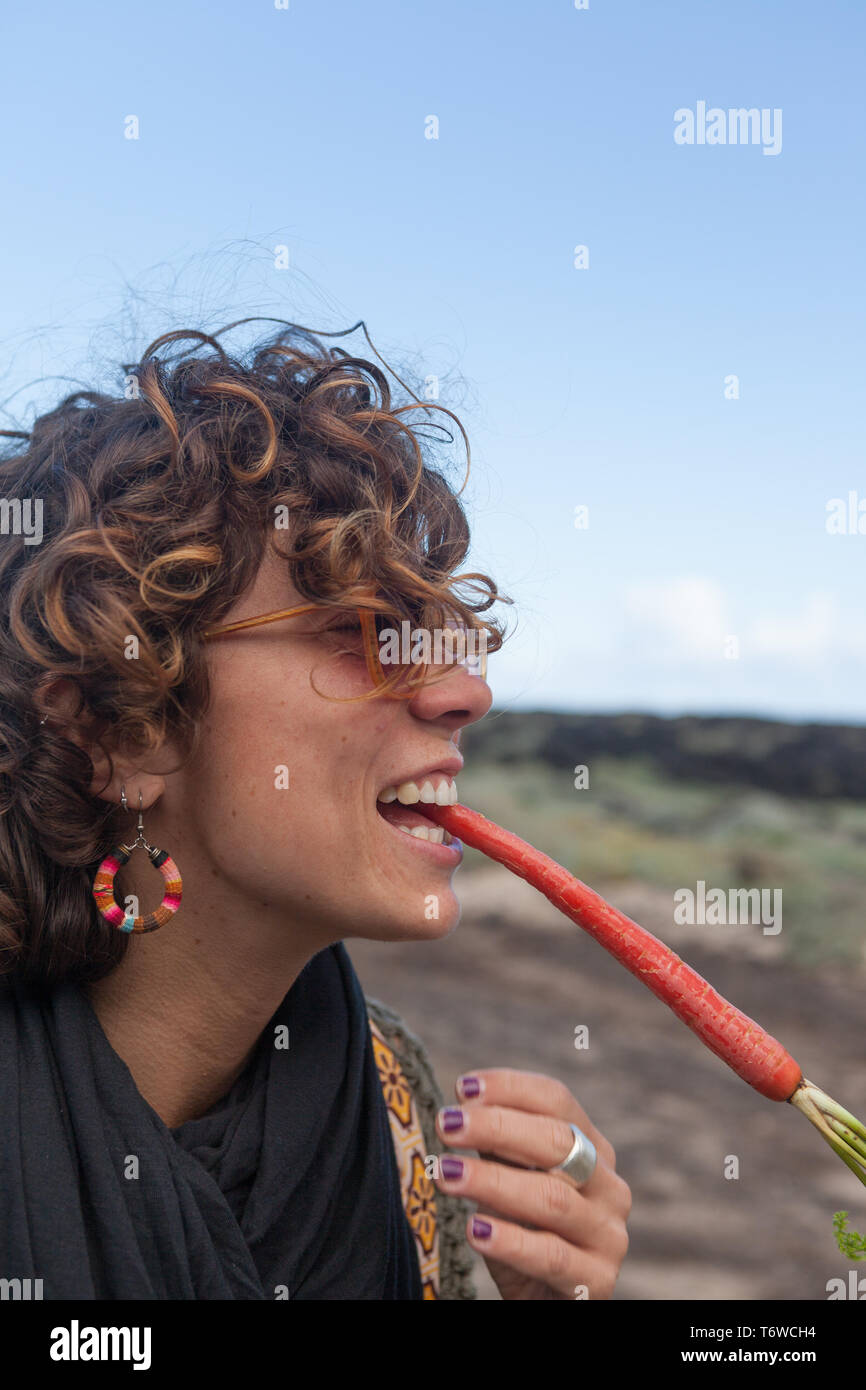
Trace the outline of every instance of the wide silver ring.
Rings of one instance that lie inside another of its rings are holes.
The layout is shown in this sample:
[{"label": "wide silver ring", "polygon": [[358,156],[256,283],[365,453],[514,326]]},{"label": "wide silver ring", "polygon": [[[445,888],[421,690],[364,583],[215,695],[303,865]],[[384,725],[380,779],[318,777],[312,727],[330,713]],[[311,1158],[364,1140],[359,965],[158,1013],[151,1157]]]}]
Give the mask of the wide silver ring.
[{"label": "wide silver ring", "polygon": [[589,1181],[597,1165],[597,1151],[588,1137],[574,1123],[568,1122],[574,1134],[574,1141],[571,1149],[565,1160],[547,1171],[554,1172],[563,1172],[580,1187]]}]

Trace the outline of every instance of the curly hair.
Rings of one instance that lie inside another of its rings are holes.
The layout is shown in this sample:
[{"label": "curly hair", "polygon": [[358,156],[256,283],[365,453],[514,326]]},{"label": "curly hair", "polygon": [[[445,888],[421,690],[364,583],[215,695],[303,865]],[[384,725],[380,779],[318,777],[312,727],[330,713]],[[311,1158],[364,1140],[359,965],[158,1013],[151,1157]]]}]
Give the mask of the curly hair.
[{"label": "curly hair", "polygon": [[[94,763],[59,715],[44,716],[46,691],[60,677],[74,684],[90,738],[107,756],[122,743],[148,754],[170,739],[185,758],[193,751],[210,696],[203,632],[220,620],[253,581],[269,545],[288,561],[293,582],[306,601],[341,607],[357,604],[432,628],[454,619],[486,630],[492,652],[503,643],[499,623],[476,616],[506,599],[484,573],[454,574],[468,551],[469,530],[463,506],[429,451],[442,435],[409,425],[409,410],[440,410],[463,429],[452,412],[423,402],[395,405],[386,375],[377,364],[320,341],[327,336],[279,320],[282,326],[240,358],[228,355],[215,334],[182,329],[159,336],[126,372],[121,395],[76,391],[34,422],[31,432],[0,431],[27,441],[0,457],[0,506],[37,498],[43,530],[38,543],[20,534],[0,535],[0,970],[46,988],[64,979],[95,980],[115,969],[129,945],[127,934],[107,930],[91,896],[94,870],[115,842],[115,809],[91,793]],[[290,516],[287,550],[276,547],[276,508]],[[191,338],[195,346],[159,356],[159,350]]]}]

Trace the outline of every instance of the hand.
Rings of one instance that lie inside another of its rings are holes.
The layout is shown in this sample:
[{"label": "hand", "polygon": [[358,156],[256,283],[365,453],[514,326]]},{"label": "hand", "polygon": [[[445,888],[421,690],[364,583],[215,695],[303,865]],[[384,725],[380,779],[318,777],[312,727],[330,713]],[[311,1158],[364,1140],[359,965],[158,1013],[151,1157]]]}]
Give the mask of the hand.
[{"label": "hand", "polygon": [[[543,1074],[499,1068],[467,1072],[481,1082],[481,1095],[470,1099],[461,1088],[465,1076],[455,1086],[459,1105],[438,1112],[436,1129],[445,1143],[478,1150],[479,1158],[443,1154],[440,1163],[461,1161],[462,1175],[448,1180],[442,1172],[436,1180],[439,1190],[478,1201],[478,1213],[467,1221],[467,1236],[472,1247],[481,1253],[504,1299],[550,1300],[610,1298],[628,1247],[626,1220],[631,1207],[631,1190],[615,1170],[615,1152],[564,1084]],[[575,1140],[569,1121],[578,1126],[594,1144],[599,1158],[591,1178],[580,1187],[566,1174],[544,1171],[565,1160]],[[464,1118],[463,1128],[445,1128],[445,1119],[460,1112]],[[489,1237],[472,1233],[482,1213]]]}]

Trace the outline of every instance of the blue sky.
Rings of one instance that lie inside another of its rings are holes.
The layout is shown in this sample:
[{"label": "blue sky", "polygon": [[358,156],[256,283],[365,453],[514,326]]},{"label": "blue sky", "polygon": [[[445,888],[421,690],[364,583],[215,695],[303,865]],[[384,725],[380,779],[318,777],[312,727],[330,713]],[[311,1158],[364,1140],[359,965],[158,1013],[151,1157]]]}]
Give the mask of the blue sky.
[{"label": "blue sky", "polygon": [[[111,359],[135,356],[160,331],[262,313],[337,330],[364,318],[381,353],[441,378],[441,402],[461,411],[474,448],[466,499],[475,538],[467,567],[487,569],[516,601],[507,618],[514,633],[490,667],[498,707],[755,713],[800,718],[865,720],[866,654],[863,607],[866,534],[828,535],[826,503],[854,492],[866,509],[862,399],[864,297],[864,6],[859,3],[603,3],[403,3],[291,0],[286,10],[267,3],[149,3],[145,10],[83,1],[73,7],[50,3],[3,18],[4,79],[0,96],[6,198],[0,327],[0,396],[10,428],[72,385],[110,380]],[[676,145],[674,111],[707,107],[781,110],[781,151],[765,156],[760,145]],[[574,246],[589,247],[589,268],[574,268]],[[289,247],[289,269],[275,268],[274,247]],[[738,377],[739,399],[725,399],[725,378]],[[129,115],[139,118],[139,139],[123,137]],[[575,507],[588,507],[588,528],[574,528]]]}]

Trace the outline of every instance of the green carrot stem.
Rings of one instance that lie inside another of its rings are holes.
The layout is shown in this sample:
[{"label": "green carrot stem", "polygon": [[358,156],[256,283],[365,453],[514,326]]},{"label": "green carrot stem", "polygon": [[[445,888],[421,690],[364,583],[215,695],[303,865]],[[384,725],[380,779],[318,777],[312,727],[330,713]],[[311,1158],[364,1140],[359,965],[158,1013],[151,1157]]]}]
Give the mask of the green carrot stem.
[{"label": "green carrot stem", "polygon": [[830,1106],[836,1112],[843,1109],[819,1088],[805,1078],[790,1098],[790,1102],[803,1113],[818,1130],[833,1150],[866,1187],[866,1158],[859,1151],[860,1137],[851,1133],[851,1141],[836,1132],[836,1127],[844,1129],[834,1114],[830,1117],[826,1112]]},{"label": "green carrot stem", "polygon": [[827,1137],[827,1141],[836,1153],[858,1178],[862,1184],[866,1187],[866,1171],[863,1167],[863,1160],[851,1156],[850,1152],[845,1145]]},{"label": "green carrot stem", "polygon": [[843,1124],[833,1116],[828,1116],[827,1121],[829,1128],[866,1162],[866,1143],[857,1136],[853,1132],[848,1126]]},{"label": "green carrot stem", "polygon": [[829,1096],[816,1087],[812,1088],[818,1095],[821,1109],[826,1114],[833,1117],[847,1126],[861,1140],[866,1142],[866,1126],[854,1116]]}]

